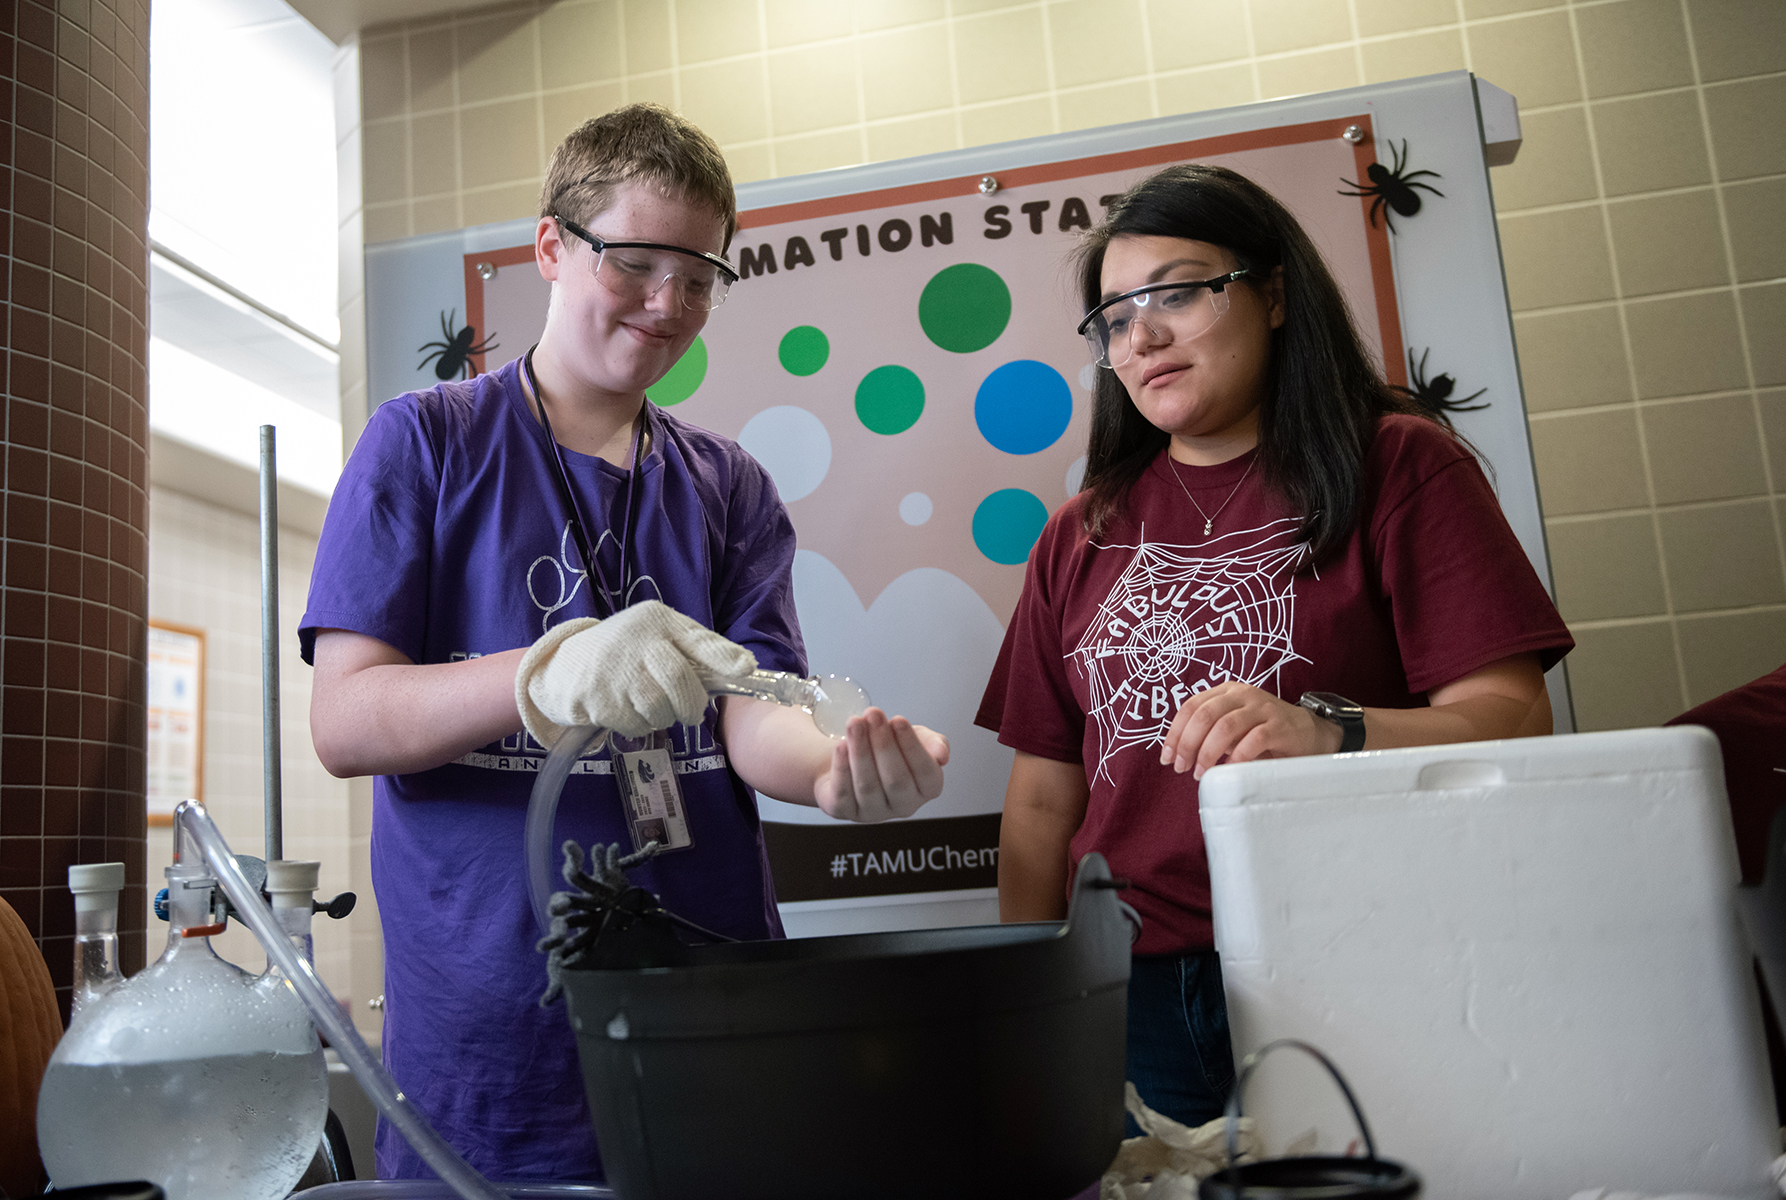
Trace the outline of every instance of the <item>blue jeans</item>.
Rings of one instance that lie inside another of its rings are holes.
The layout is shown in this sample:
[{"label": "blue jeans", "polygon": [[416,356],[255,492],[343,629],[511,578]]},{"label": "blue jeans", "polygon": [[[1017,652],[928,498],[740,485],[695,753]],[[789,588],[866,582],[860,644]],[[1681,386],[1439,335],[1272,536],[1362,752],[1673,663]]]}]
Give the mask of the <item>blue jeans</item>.
[{"label": "blue jeans", "polygon": [[[1219,958],[1214,950],[1180,956],[1133,957],[1128,993],[1127,1075],[1148,1107],[1192,1128],[1222,1116],[1235,1075]],[[1126,1119],[1127,1137],[1141,1133],[1131,1117]]]}]

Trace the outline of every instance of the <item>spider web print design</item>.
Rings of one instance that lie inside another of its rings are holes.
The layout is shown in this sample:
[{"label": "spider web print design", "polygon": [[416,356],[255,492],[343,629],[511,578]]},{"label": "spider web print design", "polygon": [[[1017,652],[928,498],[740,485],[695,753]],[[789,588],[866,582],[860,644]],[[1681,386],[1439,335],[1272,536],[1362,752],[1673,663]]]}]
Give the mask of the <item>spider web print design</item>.
[{"label": "spider web print design", "polygon": [[[1190,554],[1187,547],[1146,543],[1144,527],[1132,560],[1101,605],[1092,624],[1069,655],[1089,682],[1088,715],[1098,724],[1098,762],[1093,778],[1114,782],[1107,767],[1113,755],[1129,747],[1159,744],[1182,702],[1191,695],[1230,679],[1273,691],[1279,670],[1299,659],[1292,644],[1295,567],[1310,550],[1307,542],[1288,543],[1300,522],[1287,517],[1258,528],[1226,535]],[[1209,546],[1244,539],[1247,544],[1211,555]]]}]

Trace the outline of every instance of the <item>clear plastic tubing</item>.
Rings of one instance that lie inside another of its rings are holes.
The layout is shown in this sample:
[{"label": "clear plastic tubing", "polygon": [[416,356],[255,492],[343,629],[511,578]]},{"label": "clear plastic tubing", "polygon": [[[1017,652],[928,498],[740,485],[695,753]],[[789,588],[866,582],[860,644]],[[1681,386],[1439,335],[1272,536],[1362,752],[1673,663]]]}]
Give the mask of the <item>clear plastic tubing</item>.
[{"label": "clear plastic tubing", "polygon": [[[553,843],[553,830],[562,789],[577,760],[594,749],[608,733],[597,726],[569,728],[551,750],[532,790],[524,831],[525,850],[532,908],[542,936],[550,932],[549,900],[554,891],[561,890],[558,849]],[[802,677],[786,672],[756,671],[743,676],[703,678],[710,695],[742,695],[800,709],[812,715],[815,726],[828,737],[842,738],[849,719],[865,712],[872,702],[863,686],[844,676]]]},{"label": "clear plastic tubing", "polygon": [[317,1026],[351,1069],[364,1091],[426,1162],[461,1200],[507,1200],[504,1194],[483,1177],[434,1131],[424,1115],[409,1102],[351,1025],[284,928],[241,871],[222,836],[200,802],[188,800],[179,805],[175,814],[182,833],[199,849],[222,890],[265,949],[271,961],[294,986]]}]

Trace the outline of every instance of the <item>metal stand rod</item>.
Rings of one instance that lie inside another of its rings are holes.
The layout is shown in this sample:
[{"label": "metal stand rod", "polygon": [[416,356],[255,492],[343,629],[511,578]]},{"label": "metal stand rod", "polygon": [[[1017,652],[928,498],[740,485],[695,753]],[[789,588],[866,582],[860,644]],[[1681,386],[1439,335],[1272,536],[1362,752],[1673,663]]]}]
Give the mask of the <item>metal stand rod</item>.
[{"label": "metal stand rod", "polygon": [[278,534],[275,426],[265,424],[259,428],[259,452],[262,650],[263,776],[265,857],[268,862],[283,859],[278,602]]}]

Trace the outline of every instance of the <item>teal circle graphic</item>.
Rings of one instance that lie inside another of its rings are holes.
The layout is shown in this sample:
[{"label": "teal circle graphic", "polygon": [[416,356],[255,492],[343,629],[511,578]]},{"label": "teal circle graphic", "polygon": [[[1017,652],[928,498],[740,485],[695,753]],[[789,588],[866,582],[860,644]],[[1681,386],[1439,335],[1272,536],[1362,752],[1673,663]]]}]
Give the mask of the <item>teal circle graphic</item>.
[{"label": "teal circle graphic", "polygon": [[801,325],[790,329],[780,341],[778,353],[781,365],[790,373],[797,376],[810,376],[820,370],[828,362],[829,342],[825,334],[815,326]]},{"label": "teal circle graphic", "polygon": [[972,523],[973,539],[980,552],[994,562],[1007,565],[1024,564],[1048,517],[1047,507],[1039,498],[1027,490],[1011,488],[994,492],[983,500],[975,511]]},{"label": "teal circle graphic", "polygon": [[649,398],[660,407],[667,407],[683,402],[692,396],[702,384],[708,369],[708,352],[703,340],[698,335],[686,352],[658,383],[649,390]]},{"label": "teal circle graphic", "polygon": [[1018,360],[1002,365],[988,375],[977,391],[974,412],[976,424],[983,437],[997,449],[1013,455],[1032,454],[1052,446],[1065,433],[1073,411],[1072,393],[1068,383],[1053,366],[1035,360]]},{"label": "teal circle graphic", "polygon": [[924,384],[914,372],[904,366],[886,365],[873,370],[863,377],[855,392],[855,406],[858,417],[867,428],[884,436],[902,433],[916,423],[923,411],[925,399]]},{"label": "teal circle graphic", "polygon": [[1002,277],[990,268],[974,263],[958,263],[945,268],[932,277],[922,291],[919,303],[919,322],[926,336],[938,347],[956,353],[973,352],[989,346],[1002,334],[1009,323],[1012,309],[1011,293]]}]

